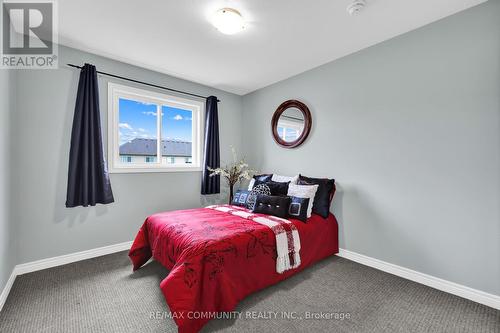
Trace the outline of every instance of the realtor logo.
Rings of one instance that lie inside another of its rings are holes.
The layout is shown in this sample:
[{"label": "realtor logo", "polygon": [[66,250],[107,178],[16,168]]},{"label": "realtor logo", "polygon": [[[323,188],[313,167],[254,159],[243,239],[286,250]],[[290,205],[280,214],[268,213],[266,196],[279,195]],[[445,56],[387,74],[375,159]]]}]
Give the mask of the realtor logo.
[{"label": "realtor logo", "polygon": [[57,44],[56,17],[55,2],[46,0],[29,2],[23,1],[4,0],[1,5],[2,29],[1,37],[2,41],[1,43],[2,47],[0,68],[22,69],[48,69],[57,68]]}]

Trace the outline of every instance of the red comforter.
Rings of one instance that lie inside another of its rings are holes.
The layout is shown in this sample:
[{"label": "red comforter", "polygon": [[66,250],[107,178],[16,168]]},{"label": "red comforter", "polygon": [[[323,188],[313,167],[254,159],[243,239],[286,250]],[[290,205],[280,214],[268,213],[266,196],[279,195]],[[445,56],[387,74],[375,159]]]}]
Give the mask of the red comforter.
[{"label": "red comforter", "polygon": [[129,253],[134,271],[140,268],[151,256],[167,268],[171,270],[160,286],[180,333],[198,332],[213,313],[233,311],[238,303],[247,295],[274,284],[302,270],[317,261],[338,252],[338,228],[336,220],[332,214],[326,219],[314,214],[308,219],[307,224],[298,220],[290,219],[299,231],[301,246],[301,264],[298,268],[286,271],[280,275],[276,271],[276,239],[271,229],[256,222],[223,212],[204,208],[159,213],[148,217],[139,231]]}]

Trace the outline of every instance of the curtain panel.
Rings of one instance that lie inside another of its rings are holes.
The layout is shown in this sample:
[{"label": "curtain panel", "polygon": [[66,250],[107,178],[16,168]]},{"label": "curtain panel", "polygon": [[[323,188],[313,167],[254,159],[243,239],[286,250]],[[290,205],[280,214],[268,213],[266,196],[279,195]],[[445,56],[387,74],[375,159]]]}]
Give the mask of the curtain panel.
[{"label": "curtain panel", "polygon": [[210,176],[210,172],[207,168],[209,167],[213,169],[220,167],[219,129],[218,118],[218,99],[214,96],[209,96],[206,101],[205,131],[204,150],[202,170],[202,174],[201,195],[220,193],[220,176]]},{"label": "curtain panel", "polygon": [[99,97],[96,67],[90,64],[85,64],[81,70],[80,75],[73,121],[70,150],[68,175],[66,207],[86,206],[94,206],[98,204],[108,204],[114,202],[111,186],[106,163],[104,156],[100,120]]}]

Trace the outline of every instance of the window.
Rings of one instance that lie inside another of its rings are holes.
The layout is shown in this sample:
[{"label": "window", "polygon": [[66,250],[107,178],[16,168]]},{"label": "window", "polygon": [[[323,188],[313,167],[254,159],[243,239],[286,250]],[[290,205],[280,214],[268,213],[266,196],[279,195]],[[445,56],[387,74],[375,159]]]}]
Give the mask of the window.
[{"label": "window", "polygon": [[110,172],[158,172],[181,171],[201,171],[202,131],[203,102],[181,98],[155,92],[109,83],[108,90],[108,162]]},{"label": "window", "polygon": [[281,119],[281,117],[278,122],[278,136],[285,141],[290,142],[294,141],[299,138],[302,132],[303,128],[303,122],[297,121],[293,119]]}]

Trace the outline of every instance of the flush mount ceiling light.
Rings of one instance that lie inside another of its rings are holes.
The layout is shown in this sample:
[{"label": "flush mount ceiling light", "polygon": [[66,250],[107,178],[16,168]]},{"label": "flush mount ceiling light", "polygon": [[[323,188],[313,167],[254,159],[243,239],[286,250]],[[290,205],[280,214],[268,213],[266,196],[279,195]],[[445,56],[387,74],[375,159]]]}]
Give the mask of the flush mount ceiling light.
[{"label": "flush mount ceiling light", "polygon": [[365,0],[356,0],[347,7],[347,12],[351,15],[355,15],[362,11],[366,5],[366,4]]},{"label": "flush mount ceiling light", "polygon": [[212,18],[212,23],[221,33],[229,35],[235,34],[241,31],[245,28],[245,22],[243,18],[240,13],[236,10],[231,8],[223,8],[215,12]]}]

